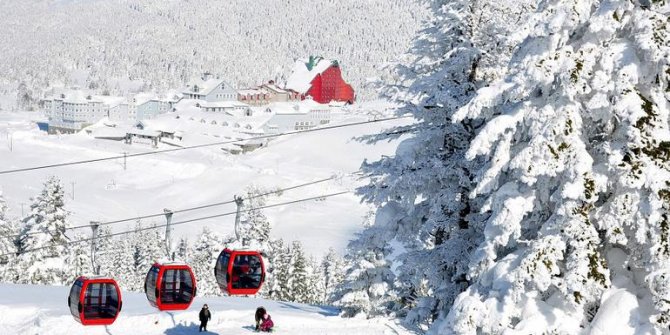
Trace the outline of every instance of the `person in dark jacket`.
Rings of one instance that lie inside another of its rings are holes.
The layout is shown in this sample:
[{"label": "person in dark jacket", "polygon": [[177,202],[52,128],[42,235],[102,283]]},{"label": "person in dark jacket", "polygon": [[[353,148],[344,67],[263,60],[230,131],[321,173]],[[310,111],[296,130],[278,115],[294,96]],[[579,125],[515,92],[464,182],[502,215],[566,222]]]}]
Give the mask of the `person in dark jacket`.
[{"label": "person in dark jacket", "polygon": [[199,314],[200,325],[199,332],[206,331],[207,331],[207,324],[210,319],[211,321],[211,314],[209,310],[208,309],[208,305],[204,304]]},{"label": "person in dark jacket", "polygon": [[256,328],[256,332],[260,330],[260,326],[263,321],[264,315],[267,314],[267,313],[264,307],[260,306],[262,307],[258,307],[255,313]]}]

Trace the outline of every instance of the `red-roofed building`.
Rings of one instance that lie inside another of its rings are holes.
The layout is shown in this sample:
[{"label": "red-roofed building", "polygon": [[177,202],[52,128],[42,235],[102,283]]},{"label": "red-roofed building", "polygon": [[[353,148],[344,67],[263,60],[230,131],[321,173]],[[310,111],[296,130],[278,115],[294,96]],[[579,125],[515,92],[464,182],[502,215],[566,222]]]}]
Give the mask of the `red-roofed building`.
[{"label": "red-roofed building", "polygon": [[343,80],[339,63],[334,60],[329,60],[318,57],[311,56],[308,60],[298,60],[295,65],[293,72],[287,81],[286,88],[300,93],[304,96],[311,96],[314,101],[323,104],[327,104],[333,101],[352,103],[355,101],[355,93],[352,87]]}]

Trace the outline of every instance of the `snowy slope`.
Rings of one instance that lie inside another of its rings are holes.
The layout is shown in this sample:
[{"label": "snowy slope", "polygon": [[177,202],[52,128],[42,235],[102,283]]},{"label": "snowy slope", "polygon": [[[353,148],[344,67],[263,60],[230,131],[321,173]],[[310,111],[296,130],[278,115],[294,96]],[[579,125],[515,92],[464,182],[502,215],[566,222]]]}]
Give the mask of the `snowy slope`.
[{"label": "snowy slope", "polygon": [[[20,216],[22,203],[26,212],[30,203],[29,199],[40,191],[47,176],[54,174],[62,179],[68,194],[66,208],[71,211],[71,224],[76,225],[88,224],[92,220],[107,221],[162,212],[163,208],[177,209],[230,200],[251,184],[267,187],[287,187],[358,170],[363,159],[376,160],[382,155],[393,155],[397,142],[383,143],[372,146],[355,141],[352,137],[378,132],[394,124],[410,122],[406,120],[395,121],[287,136],[275,140],[265,149],[238,156],[227,155],[215,147],[155,155],[129,158],[126,171],[121,160],[5,175],[0,175],[0,186],[11,210],[10,216]],[[371,209],[351,193],[323,200],[265,209],[273,228],[273,237],[282,237],[288,240],[301,239],[308,251],[319,256],[331,246],[342,252],[348,241],[361,228],[365,216]],[[65,136],[48,136],[30,124],[31,114],[18,114],[0,113],[0,155],[4,169],[110,156],[127,152],[144,152],[153,150],[147,146],[129,146],[119,142],[93,139],[85,134]],[[365,182],[349,177],[286,192],[279,197],[269,197],[268,204],[279,203],[352,189]],[[219,218],[175,226],[175,236],[195,236],[206,225],[212,230],[223,233],[232,233],[234,216]],[[173,222],[234,211],[236,206],[230,204],[191,212],[174,214]],[[338,122],[347,123],[367,120],[365,115],[342,116]],[[124,230],[134,222],[115,224],[113,231]],[[10,150],[7,134],[11,134],[14,150]],[[164,223],[162,217],[150,222]],[[74,199],[72,199],[72,182],[74,182]],[[222,140],[212,138],[212,142]]]},{"label": "snowy slope", "polygon": [[208,326],[209,334],[251,334],[254,321],[254,312],[257,306],[265,306],[277,327],[275,334],[403,334],[410,334],[389,320],[342,319],[337,315],[339,310],[328,307],[320,307],[250,298],[231,297],[211,298],[196,298],[189,310],[176,312],[160,312],[149,305],[143,293],[132,293],[122,292],[123,308],[120,316],[112,326],[82,326],[72,318],[66,303],[69,287],[55,286],[37,286],[2,284],[0,290],[0,334],[47,334],[54,335],[65,334],[69,335],[84,334],[89,335],[104,334],[123,335],[164,334],[171,335],[192,334],[198,332],[198,313],[201,306],[206,302],[213,314],[212,320]]}]

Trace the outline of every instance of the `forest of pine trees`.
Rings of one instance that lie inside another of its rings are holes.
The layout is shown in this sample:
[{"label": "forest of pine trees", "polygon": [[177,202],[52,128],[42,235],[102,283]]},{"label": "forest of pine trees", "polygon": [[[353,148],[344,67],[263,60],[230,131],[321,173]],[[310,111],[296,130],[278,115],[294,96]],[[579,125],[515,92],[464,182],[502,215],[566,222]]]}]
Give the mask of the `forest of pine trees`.
[{"label": "forest of pine trees", "polygon": [[[384,65],[406,50],[425,12],[414,1],[356,0],[321,1],[301,0],[263,1],[255,4],[253,11],[248,10],[248,1],[202,0],[196,5],[184,5],[182,1],[122,0],[103,2],[77,1],[0,2],[0,22],[5,23],[6,30],[0,32],[0,44],[5,46],[0,64],[0,96],[14,96],[15,106],[0,100],[0,110],[32,110],[51,88],[77,86],[104,94],[124,95],[130,91],[150,91],[162,93],[170,89],[183,86],[191,79],[207,71],[222,76],[239,89],[272,80],[279,82],[286,77],[296,59],[316,55],[339,60],[343,67],[345,79],[355,87],[358,99],[374,99],[377,95],[375,89],[368,84],[368,79],[380,76]],[[94,45],[70,42],[92,38],[99,42]],[[45,23],[39,30],[33,27],[34,22]],[[73,20],[69,19],[73,13],[85,13]],[[28,41],[41,41],[37,45]]]},{"label": "forest of pine trees", "polygon": [[[56,177],[50,177],[44,184],[44,188],[32,201],[31,210],[26,217],[14,219],[8,214],[5,200],[0,193],[0,253],[0,280],[9,283],[56,285],[68,285],[81,275],[92,275],[96,273],[115,278],[122,289],[130,291],[142,291],[147,271],[154,262],[168,259],[162,229],[150,229],[155,223],[138,221],[121,229],[132,233],[110,237],[112,230],[110,226],[99,227],[96,245],[96,264],[99,269],[93,269],[90,241],[67,244],[71,242],[89,239],[90,235],[79,232],[73,234],[69,230],[68,214],[62,182]],[[187,262],[192,268],[198,281],[198,295],[214,296],[222,295],[212,272],[217,258],[223,247],[252,247],[263,252],[268,272],[264,286],[259,296],[286,301],[316,304],[328,304],[332,299],[333,290],[342,280],[345,264],[342,258],[331,249],[320,264],[304,251],[299,240],[289,243],[271,238],[271,224],[259,208],[265,204],[267,190],[251,186],[245,192],[244,213],[241,219],[242,241],[237,241],[234,236],[224,236],[204,227],[192,243],[181,237],[172,249],[176,259]]]}]

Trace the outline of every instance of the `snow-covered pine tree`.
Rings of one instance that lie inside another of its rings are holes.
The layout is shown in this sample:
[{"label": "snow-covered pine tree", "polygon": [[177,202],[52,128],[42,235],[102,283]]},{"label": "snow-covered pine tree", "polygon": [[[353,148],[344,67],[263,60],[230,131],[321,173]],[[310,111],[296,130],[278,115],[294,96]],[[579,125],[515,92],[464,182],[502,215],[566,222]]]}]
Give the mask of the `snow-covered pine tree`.
[{"label": "snow-covered pine tree", "polygon": [[[0,265],[4,266],[9,263],[10,258],[13,258],[16,251],[15,239],[14,235],[17,234],[17,230],[13,220],[8,217],[8,207],[0,189],[0,255],[6,255],[4,256],[0,256]],[[2,277],[2,273],[0,273],[0,280]]]},{"label": "snow-covered pine tree", "polygon": [[369,248],[364,248],[351,255],[351,267],[346,271],[345,280],[337,289],[334,295],[334,305],[341,308],[344,316],[352,316],[362,313],[369,317],[388,313],[396,308],[395,304],[397,299],[393,284],[395,277],[385,256],[385,252],[381,250],[375,251]]},{"label": "snow-covered pine tree", "polygon": [[[105,275],[112,276],[124,290],[138,290],[139,288],[137,281],[138,277],[135,273],[135,263],[134,252],[135,250],[131,243],[133,239],[132,236],[121,235],[112,239],[112,248],[115,251],[111,253],[109,258],[105,257],[110,263],[110,267],[104,266],[101,267],[101,274]],[[145,277],[142,277],[139,285],[143,285]]]},{"label": "snow-covered pine tree", "polygon": [[513,329],[518,333],[666,333],[670,318],[670,242],[669,238],[670,180],[670,138],[668,113],[670,97],[670,34],[668,20],[670,5],[667,1],[582,0],[560,1],[540,1],[537,13],[527,22],[528,39],[518,46],[505,77],[478,91],[475,98],[455,114],[454,122],[485,123],[467,151],[466,158],[470,160],[486,159],[476,174],[476,187],[467,195],[480,205],[472,209],[489,215],[483,227],[484,239],[478,243],[467,273],[471,286],[457,298],[446,321],[434,329],[436,333],[472,334],[477,333],[499,334]]},{"label": "snow-covered pine tree", "polygon": [[190,249],[189,242],[187,237],[181,237],[178,244],[177,245],[175,252],[175,259],[177,260],[181,260],[183,261],[189,259],[190,255]]},{"label": "snow-covered pine tree", "polygon": [[331,247],[328,252],[324,257],[321,263],[320,270],[323,280],[323,295],[320,299],[322,303],[327,304],[331,303],[336,289],[342,282],[344,278],[345,268],[345,261],[336,253],[335,249]]},{"label": "snow-covered pine tree", "polygon": [[218,256],[224,245],[224,239],[218,234],[213,232],[205,226],[194,244],[189,263],[191,266],[198,281],[198,295],[203,296],[222,295],[214,274],[214,267]]},{"label": "snow-covered pine tree", "polygon": [[271,241],[270,246],[271,252],[268,256],[267,275],[266,274],[267,281],[264,287],[267,287],[267,296],[271,299],[281,301],[288,301],[289,293],[289,281],[290,275],[289,271],[291,259],[289,246],[284,243],[283,239],[279,239]]},{"label": "snow-covered pine tree", "polygon": [[[68,251],[65,260],[65,268],[63,280],[64,284],[72,283],[78,277],[84,275],[91,275],[95,274],[92,266],[90,254],[91,252],[91,246],[90,242],[73,243],[68,247]],[[82,234],[74,234],[74,241],[83,240],[90,237]]]},{"label": "snow-covered pine tree", "polygon": [[[112,273],[116,270],[112,262],[113,259],[118,251],[111,236],[112,232],[110,225],[99,226],[96,244],[96,262],[99,269],[99,273],[102,274]],[[120,235],[119,238],[127,238],[127,236]]]},{"label": "snow-covered pine tree", "polygon": [[[372,178],[370,185],[360,190],[366,200],[373,203],[379,208],[374,226],[369,228],[350,249],[352,265],[342,286],[338,289],[337,300],[351,314],[361,311],[369,311],[373,314],[383,313],[386,306],[392,305],[399,315],[405,315],[406,324],[426,330],[433,322],[443,320],[457,295],[470,285],[468,274],[471,253],[483,236],[482,223],[488,216],[472,209],[481,207],[482,199],[470,199],[469,195],[475,186],[476,171],[484,159],[466,160],[465,155],[469,144],[482,126],[482,122],[453,122],[453,114],[472,99],[479,88],[487,86],[489,82],[505,75],[507,62],[524,33],[516,31],[534,9],[534,1],[493,1],[439,0],[428,2],[433,16],[418,36],[410,54],[389,73],[383,93],[401,105],[398,114],[410,113],[419,121],[415,124],[396,128],[372,140],[380,140],[408,136],[397,148],[396,154],[362,166]],[[397,276],[397,287],[393,287],[393,281],[381,281],[373,294],[380,303],[370,302],[370,293],[360,281],[372,270]],[[387,260],[393,254],[393,273]],[[389,297],[383,297],[383,289],[388,289]]]},{"label": "snow-covered pine tree", "polygon": [[243,211],[240,222],[240,237],[246,246],[264,251],[268,249],[268,243],[270,240],[270,235],[271,229],[269,221],[260,208],[266,205],[267,196],[261,195],[267,193],[267,190],[251,185],[247,188],[245,193]]},{"label": "snow-covered pine tree", "polygon": [[20,283],[60,285],[64,276],[66,244],[68,239],[64,233],[68,225],[67,217],[69,213],[65,210],[64,193],[63,186],[58,178],[54,176],[47,179],[42,192],[33,199],[30,213],[22,220],[23,226],[18,241],[19,265]]},{"label": "snow-covered pine tree", "polygon": [[309,259],[309,286],[311,287],[309,301],[310,304],[325,304],[325,282],[322,270],[319,263],[313,255]]},{"label": "snow-covered pine tree", "polygon": [[64,245],[68,239],[65,235],[65,231],[68,225],[67,219],[68,213],[64,208],[65,202],[63,185],[57,177],[53,176],[48,178],[41,193],[34,198],[30,208],[30,213],[22,220],[23,224],[21,234],[18,239],[19,253],[23,253],[26,250],[31,249],[44,248],[38,252],[46,256],[51,256],[55,257],[61,255],[64,250]]},{"label": "snow-covered pine tree", "polygon": [[291,262],[289,266],[289,277],[288,282],[289,290],[287,298],[290,301],[302,303],[310,303],[313,297],[312,292],[313,288],[311,287],[309,265],[309,260],[303,250],[302,243],[299,241],[293,241],[290,251],[290,258]]},{"label": "snow-covered pine tree", "polygon": [[[151,229],[143,230],[142,223],[138,221],[136,227],[136,232],[132,235],[133,259],[135,279],[131,283],[132,291],[139,291],[143,290],[146,275],[153,264],[160,260],[167,259],[165,249],[165,238],[158,229]],[[154,224],[148,227],[156,226]]]}]

